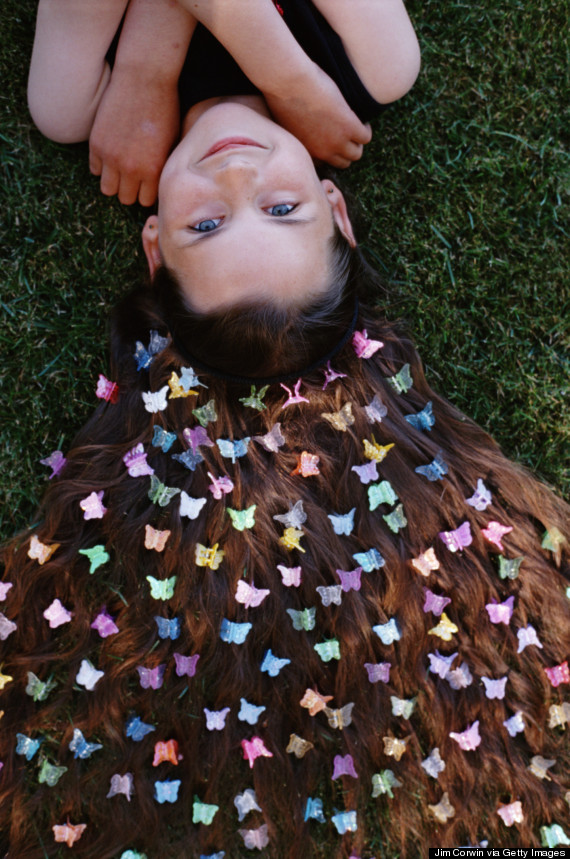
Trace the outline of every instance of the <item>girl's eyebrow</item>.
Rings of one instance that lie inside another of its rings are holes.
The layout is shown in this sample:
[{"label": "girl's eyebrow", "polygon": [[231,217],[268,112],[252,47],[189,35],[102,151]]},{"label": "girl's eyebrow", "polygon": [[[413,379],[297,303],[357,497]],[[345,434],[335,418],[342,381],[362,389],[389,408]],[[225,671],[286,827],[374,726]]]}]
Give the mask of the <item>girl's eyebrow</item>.
[{"label": "girl's eyebrow", "polygon": [[[312,216],[305,218],[289,218],[285,216],[278,218],[276,217],[271,219],[268,223],[280,225],[304,226],[316,221],[316,217]],[[199,243],[212,238],[221,232],[220,228],[198,234],[196,238],[192,238],[189,242],[183,244],[181,247],[188,248],[195,246]]]}]

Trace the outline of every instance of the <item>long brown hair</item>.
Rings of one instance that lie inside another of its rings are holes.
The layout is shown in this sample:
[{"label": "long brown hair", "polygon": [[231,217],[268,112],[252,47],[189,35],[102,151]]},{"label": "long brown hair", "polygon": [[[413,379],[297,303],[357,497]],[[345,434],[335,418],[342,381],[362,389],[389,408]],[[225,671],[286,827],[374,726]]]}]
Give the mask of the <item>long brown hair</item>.
[{"label": "long brown hair", "polygon": [[[452,846],[487,839],[492,843],[538,845],[539,827],[569,819],[565,796],[570,762],[567,738],[550,708],[561,705],[563,686],[553,686],[545,670],[562,665],[569,651],[567,507],[528,473],[505,458],[489,436],[427,385],[418,355],[402,327],[388,323],[361,300],[358,329],[384,344],[370,358],[359,358],[349,344],[334,357],[333,369],[344,374],[325,386],[322,369],[303,376],[300,394],[309,400],[282,408],[287,395],[278,382],[268,386],[261,408],[248,407],[251,386],[203,373],[195,394],[169,398],[163,411],[147,412],[141,392],[160,392],[186,364],[172,340],[138,372],[133,355],[137,340],[147,345],[151,329],[167,338],[175,306],[181,307],[176,284],[163,275],[154,285],[136,290],[120,307],[113,330],[113,380],[118,384],[118,401],[101,404],[73,443],[63,472],[52,482],[33,535],[56,551],[42,564],[29,556],[31,532],[6,547],[6,618],[18,627],[6,635],[1,673],[10,677],[1,694],[0,844],[11,858],[60,855],[50,827],[68,822],[88,825],[74,847],[75,856],[107,859],[131,848],[152,858],[195,857],[224,850],[227,859],[243,855],[244,843],[237,831],[268,825],[266,856],[427,856],[427,846]],[[315,329],[306,321],[302,341],[308,344],[299,356],[296,325],[266,313],[210,321],[214,328],[200,342],[178,326],[176,339],[205,362],[235,375],[271,375],[280,366],[289,372],[331,349],[369,275],[355,251],[346,266],[327,338],[321,312]],[[122,458],[141,443],[159,484],[207,500],[195,519],[180,515],[180,493],[171,499],[149,476],[130,476]],[[362,441],[386,447],[375,484],[387,481],[397,500],[384,500],[374,509],[354,468],[367,462]],[[196,411],[214,399],[216,418],[205,425],[210,441],[243,442],[234,449],[235,463],[215,444],[198,448],[202,462],[172,458],[192,449],[185,430],[199,426]],[[452,601],[444,609],[455,630],[446,641],[433,632],[441,618],[425,609],[425,588]],[[307,520],[299,524],[298,549],[281,542],[286,524],[276,519],[301,499]],[[339,586],[339,573],[364,565],[359,589],[342,590],[340,606],[315,589]],[[472,542],[463,551],[450,551],[438,535],[469,521]],[[260,809],[239,822],[233,798],[248,788],[254,788]],[[68,749],[75,729],[103,748],[76,760]],[[156,741],[177,740],[179,760],[152,765]],[[91,692],[75,682],[83,659],[104,673]],[[242,644],[219,638],[223,621],[252,624]],[[54,787],[38,783],[38,768],[46,761],[68,768]],[[112,775],[133,774],[133,793],[106,799]],[[72,614],[70,621],[52,629],[43,614],[55,598]],[[85,520],[79,501],[103,491],[104,516]],[[177,802],[157,802],[155,781],[181,780]],[[171,531],[163,551],[144,548],[145,526]],[[249,608],[235,599],[239,582],[270,592]],[[250,770],[241,742],[258,736],[271,756],[260,756]],[[482,742],[474,750],[463,750],[453,737],[478,722]],[[24,693],[30,672],[57,685],[44,698]],[[357,831],[341,835],[329,820],[336,813],[356,811]],[[197,544],[225,553],[216,570],[196,563]],[[104,606],[119,631],[102,639],[91,625]],[[43,740],[34,758],[15,753],[16,734]],[[507,827],[496,810],[520,800],[525,818]],[[159,638],[156,618],[179,619],[180,635],[175,640]],[[327,709],[312,714],[301,702],[309,689],[329,697]],[[514,598],[511,622],[493,623],[489,607]],[[136,743],[124,727],[134,715],[155,729]],[[178,676],[173,655],[199,656],[194,676]],[[513,529],[503,537],[503,550],[482,534],[491,520]],[[191,822],[198,801],[218,806],[211,825]],[[351,755],[356,774],[333,779],[334,757]],[[480,478],[492,497],[484,511],[468,504]],[[162,686],[142,689],[138,668],[163,671]],[[223,730],[207,730],[205,711],[229,709]],[[436,779],[421,765],[437,748],[446,766]],[[307,798],[321,799],[327,824],[306,818]],[[101,544],[110,558],[92,572],[85,551]],[[431,404],[435,421],[428,431],[407,421]],[[274,677],[260,669],[269,652],[288,661]],[[230,477],[233,490],[217,499],[209,488],[213,478]],[[152,598],[153,580],[173,579],[172,597]],[[301,759],[286,751],[293,734],[312,745]],[[245,702],[264,708],[253,726],[238,717]],[[336,534],[330,517],[353,515],[353,531]],[[446,471],[433,481],[415,470],[438,460]],[[279,567],[302,567],[300,585],[287,585]],[[518,630],[533,626],[540,643],[521,648]],[[486,696],[487,683],[507,677],[504,698]],[[279,423],[285,444],[268,449],[266,435]],[[319,459],[305,478],[298,472],[303,451]],[[512,736],[503,723],[521,711],[524,729]],[[168,452],[152,444],[161,431],[175,435]],[[229,509],[248,512],[243,531],[234,527]],[[536,754],[555,762],[539,779]],[[391,643],[372,629],[393,622]],[[437,670],[440,653],[461,676]],[[429,572],[424,554],[432,547],[439,566]],[[260,341],[272,344],[251,372]],[[370,572],[365,563],[353,558],[375,549]],[[333,657],[324,662],[314,645],[327,645]],[[272,341],[259,328],[277,320]],[[366,663],[383,678],[371,683]],[[454,814],[438,805],[446,793]],[[370,404],[375,396],[378,418],[373,424]],[[406,390],[406,364],[414,385]]]}]

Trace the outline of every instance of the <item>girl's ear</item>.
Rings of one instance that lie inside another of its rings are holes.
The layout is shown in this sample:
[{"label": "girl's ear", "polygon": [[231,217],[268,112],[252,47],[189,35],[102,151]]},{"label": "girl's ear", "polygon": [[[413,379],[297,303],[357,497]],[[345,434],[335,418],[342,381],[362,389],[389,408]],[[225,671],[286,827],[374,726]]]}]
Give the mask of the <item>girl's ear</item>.
[{"label": "girl's ear", "polygon": [[158,237],[158,219],[156,215],[150,215],[146,222],[142,232],[142,240],[144,250],[148,264],[151,277],[152,278],[157,268],[162,264],[162,260],[160,252]]},{"label": "girl's ear", "polygon": [[356,241],[343,194],[332,181],[325,179],[321,183],[327,195],[327,198],[332,209],[334,220],[351,247],[356,247]]}]

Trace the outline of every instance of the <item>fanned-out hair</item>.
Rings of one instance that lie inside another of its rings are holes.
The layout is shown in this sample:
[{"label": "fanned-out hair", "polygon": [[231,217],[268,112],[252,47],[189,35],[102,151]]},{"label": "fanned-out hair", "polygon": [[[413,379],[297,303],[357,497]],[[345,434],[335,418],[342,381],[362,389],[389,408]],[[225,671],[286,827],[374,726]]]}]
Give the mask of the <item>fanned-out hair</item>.
[{"label": "fanned-out hair", "polygon": [[[112,353],[118,401],[102,403],[79,435],[44,500],[40,525],[7,547],[2,629],[0,751],[0,847],[12,859],[67,855],[68,848],[55,840],[53,826],[86,824],[72,849],[80,859],[242,857],[257,843],[266,858],[427,856],[427,848],[464,844],[539,845],[541,827],[568,824],[569,703],[564,704],[570,636],[568,600],[568,508],[532,476],[506,459],[489,436],[428,386],[417,354],[407,335],[361,303],[357,329],[383,344],[370,358],[358,357],[349,342],[331,361],[338,376],[326,384],[321,368],[303,376],[301,368],[332,349],[351,319],[355,291],[366,288],[366,271],[352,253],[334,302],[328,338],[320,310],[315,329],[305,313],[302,349],[296,325],[265,310],[210,319],[207,337],[192,336],[170,277],[132,293],[116,316]],[[136,340],[148,345],[151,330],[168,338],[170,325],[191,354],[228,375],[257,376],[300,369],[302,401],[291,403],[280,383],[271,383],[259,402],[260,388],[201,372],[188,392],[182,383],[183,358],[172,340],[139,372],[133,357]],[[79,503],[100,492],[103,516],[87,519]],[[57,599],[70,616],[53,629],[44,615]],[[30,555],[32,537],[55,550],[43,563]],[[144,547],[148,525],[163,534],[163,550]],[[104,613],[116,627],[103,638],[92,625]],[[129,473],[123,457],[138,446],[138,476]],[[254,808],[237,814],[247,789],[255,790]],[[156,393],[156,411],[147,411],[142,392]],[[77,757],[77,730],[89,746]],[[136,718],[153,730],[138,735]],[[262,341],[272,348],[254,357]]]}]

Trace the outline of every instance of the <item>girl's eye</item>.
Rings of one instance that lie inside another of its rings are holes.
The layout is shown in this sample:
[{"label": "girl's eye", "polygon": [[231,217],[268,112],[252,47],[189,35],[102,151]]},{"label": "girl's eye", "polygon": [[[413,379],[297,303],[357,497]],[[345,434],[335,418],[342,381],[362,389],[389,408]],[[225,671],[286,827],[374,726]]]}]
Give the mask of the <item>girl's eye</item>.
[{"label": "girl's eye", "polygon": [[202,232],[208,232],[214,230],[218,227],[222,220],[222,218],[216,218],[214,219],[206,219],[195,224],[190,227],[191,230]]},{"label": "girl's eye", "polygon": [[296,205],[292,204],[281,203],[273,206],[267,209],[268,213],[273,216],[280,217],[288,214],[296,208]]}]

